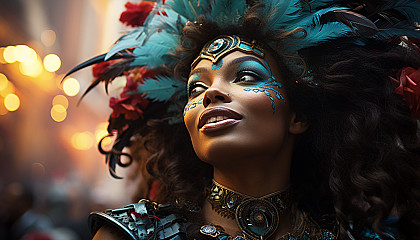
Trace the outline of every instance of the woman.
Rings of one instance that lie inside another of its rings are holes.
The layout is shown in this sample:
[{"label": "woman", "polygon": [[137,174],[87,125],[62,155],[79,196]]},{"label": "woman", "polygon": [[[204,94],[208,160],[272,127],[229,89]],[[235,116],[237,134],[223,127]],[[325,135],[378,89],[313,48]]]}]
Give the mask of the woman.
[{"label": "woman", "polygon": [[144,180],[139,194],[141,198],[148,197],[162,204],[146,200],[124,207],[90,215],[90,223],[96,239],[369,239],[416,239],[420,234],[420,178],[419,174],[420,146],[416,120],[419,116],[419,75],[418,28],[420,5],[414,1],[219,1],[168,1],[161,3],[145,2],[125,5],[128,9],[121,17],[122,21],[138,28],[120,39],[107,55],[100,56],[74,69],[101,62],[94,70],[97,78],[88,90],[102,81],[108,82],[124,72],[128,80],[120,99],[111,99],[110,104],[114,111],[110,119],[109,132],[117,131],[118,138],[112,150],[106,153],[112,175],[117,177],[114,167],[130,165],[121,161],[121,155],[132,157],[121,150],[130,144],[133,157],[138,160]]}]

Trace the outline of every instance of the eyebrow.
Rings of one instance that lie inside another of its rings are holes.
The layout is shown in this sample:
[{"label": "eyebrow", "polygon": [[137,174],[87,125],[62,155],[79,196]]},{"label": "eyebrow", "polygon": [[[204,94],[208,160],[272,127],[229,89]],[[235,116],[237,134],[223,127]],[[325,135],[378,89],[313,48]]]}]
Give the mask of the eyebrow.
[{"label": "eyebrow", "polygon": [[240,57],[233,60],[227,65],[229,66],[233,65],[243,62],[248,61],[252,61],[256,62],[260,64],[266,68],[268,67],[266,66],[258,59],[254,57],[250,56],[242,56],[244,57]]},{"label": "eyebrow", "polygon": [[193,70],[192,70],[188,77],[188,79],[194,74],[199,73],[206,72],[210,71],[206,68],[202,67],[198,68],[197,68]]},{"label": "eyebrow", "polygon": [[[229,63],[228,64],[227,66],[231,66],[242,62],[249,61],[253,61],[258,63],[266,68],[267,68],[260,60],[254,57],[250,56],[244,56],[242,57],[236,58]],[[191,71],[190,76],[189,74],[188,79],[194,74],[198,73],[209,72],[208,68],[200,67],[201,68],[197,68]]]}]

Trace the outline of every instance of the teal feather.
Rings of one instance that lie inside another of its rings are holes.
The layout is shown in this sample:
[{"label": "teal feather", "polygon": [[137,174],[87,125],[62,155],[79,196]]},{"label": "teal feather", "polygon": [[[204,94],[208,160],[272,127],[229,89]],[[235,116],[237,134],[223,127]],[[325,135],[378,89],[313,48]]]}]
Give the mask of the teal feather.
[{"label": "teal feather", "polygon": [[170,57],[175,51],[176,47],[179,43],[179,35],[167,33],[163,31],[161,32],[157,32],[150,36],[143,46],[140,46],[134,49],[133,53],[135,57],[134,61],[130,64],[133,66],[141,66],[146,64],[152,68],[157,67],[163,65],[169,65],[174,64],[174,60]]},{"label": "teal feather", "polygon": [[299,0],[282,1],[274,0],[269,0],[265,2],[264,13],[263,13],[267,18],[266,28],[266,32],[273,29],[277,29],[281,28],[285,26],[290,22],[297,19],[301,16],[301,6]]},{"label": "teal feather", "polygon": [[210,15],[207,16],[208,18],[216,23],[220,26],[223,27],[240,24],[241,17],[244,15],[246,7],[246,0],[213,0],[213,2],[211,5],[211,10]]},{"label": "teal feather", "polygon": [[335,5],[339,2],[343,2],[339,0],[312,0],[307,3],[302,4],[303,9],[307,11],[309,10],[310,11],[316,10],[320,8],[330,7]]},{"label": "teal feather", "polygon": [[146,31],[149,35],[159,30],[165,31],[169,33],[173,33],[180,34],[181,29],[179,28],[179,24],[180,25],[184,26],[188,20],[171,9],[165,9],[165,15],[161,13],[159,14],[154,15],[154,16],[145,28],[146,28]]},{"label": "teal feather", "polygon": [[185,91],[185,84],[178,80],[174,78],[165,76],[159,76],[155,79],[149,78],[144,80],[143,84],[140,84],[137,92],[132,93],[142,94],[146,94],[144,98],[150,99],[154,101],[158,101],[165,102],[171,99],[174,94],[181,91]]},{"label": "teal feather", "polygon": [[142,27],[139,28],[130,32],[126,34],[117,41],[106,55],[104,60],[106,61],[117,53],[121,51],[126,49],[131,48],[138,46],[140,40],[141,42],[144,37],[145,37]]},{"label": "teal feather", "polygon": [[352,32],[350,28],[343,23],[339,22],[331,22],[326,24],[320,25],[316,25],[310,28],[305,28],[307,34],[306,38],[294,40],[285,46],[285,51],[290,52],[295,52],[303,48],[314,46],[323,42],[333,39],[345,36]]},{"label": "teal feather", "polygon": [[383,8],[383,10],[392,9],[399,11],[402,14],[408,18],[410,22],[420,22],[420,4],[414,0],[392,0],[394,1],[389,1]]},{"label": "teal feather", "polygon": [[197,20],[196,19],[198,15],[203,15],[206,13],[210,12],[210,1],[208,0],[166,0],[165,5],[170,7],[173,10],[182,16],[191,21]]},{"label": "teal feather", "polygon": [[319,10],[314,13],[306,13],[307,16],[303,17],[304,16],[301,17],[297,20],[291,23],[291,25],[286,27],[285,28],[286,31],[290,31],[294,29],[298,26],[301,27],[319,25],[321,16],[329,12],[331,12],[339,10],[348,10],[348,8],[344,7],[330,7],[332,8],[323,9]]},{"label": "teal feather", "polygon": [[379,29],[379,30],[378,34],[374,36],[375,38],[385,40],[390,38],[394,36],[404,36],[411,37],[420,38],[420,31],[416,30],[416,28],[411,25],[408,24],[403,22],[399,22],[401,23],[398,23],[392,27],[385,29]]}]

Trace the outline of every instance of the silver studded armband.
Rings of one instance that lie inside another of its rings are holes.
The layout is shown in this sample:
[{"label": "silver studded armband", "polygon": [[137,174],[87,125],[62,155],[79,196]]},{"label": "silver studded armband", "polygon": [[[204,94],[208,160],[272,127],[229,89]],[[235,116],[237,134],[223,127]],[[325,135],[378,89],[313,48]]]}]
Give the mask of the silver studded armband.
[{"label": "silver studded armband", "polygon": [[186,239],[186,235],[184,226],[185,220],[184,218],[177,215],[177,214],[166,211],[161,211],[159,204],[146,200],[142,200],[138,203],[128,205],[123,208],[113,209],[109,209],[105,212],[94,212],[89,215],[89,227],[93,236],[102,226],[109,226],[118,230],[124,235],[126,239],[135,240],[179,240]]}]

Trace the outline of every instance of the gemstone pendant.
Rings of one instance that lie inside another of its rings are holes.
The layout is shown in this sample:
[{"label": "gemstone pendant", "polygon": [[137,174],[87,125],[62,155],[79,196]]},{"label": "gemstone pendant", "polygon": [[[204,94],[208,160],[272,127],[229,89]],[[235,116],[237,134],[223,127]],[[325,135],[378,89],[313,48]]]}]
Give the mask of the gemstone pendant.
[{"label": "gemstone pendant", "polygon": [[267,238],[273,234],[277,228],[279,221],[279,216],[278,212],[276,208],[273,204],[266,200],[262,199],[250,199],[243,202],[237,207],[236,212],[236,220],[241,230],[248,236],[253,239],[258,239]]}]

